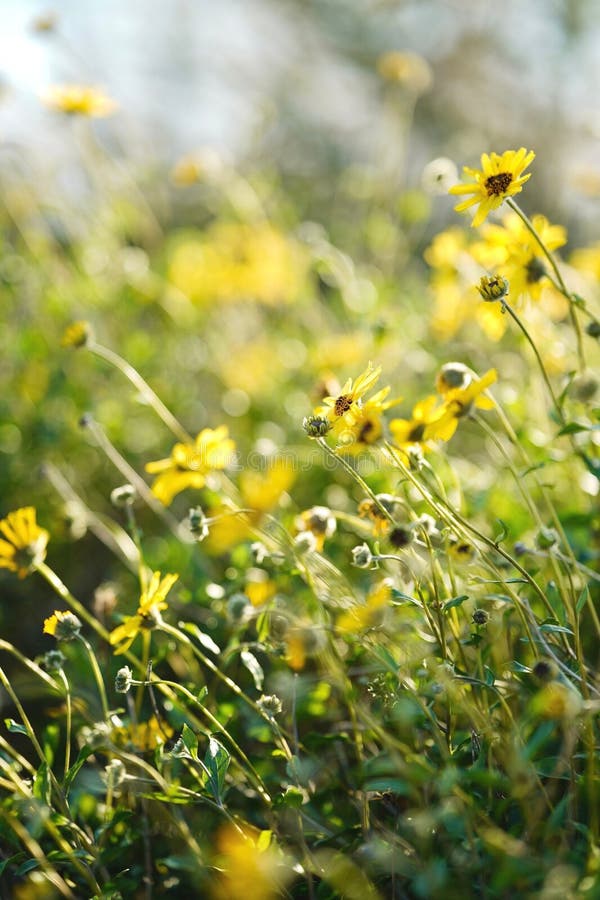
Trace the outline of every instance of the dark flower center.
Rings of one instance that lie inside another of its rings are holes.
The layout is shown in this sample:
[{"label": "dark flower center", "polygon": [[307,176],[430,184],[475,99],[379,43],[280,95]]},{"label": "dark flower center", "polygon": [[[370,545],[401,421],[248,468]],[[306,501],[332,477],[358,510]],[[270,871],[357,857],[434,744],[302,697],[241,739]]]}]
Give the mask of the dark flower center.
[{"label": "dark flower center", "polygon": [[485,186],[488,196],[499,196],[505,193],[508,189],[513,179],[512,175],[508,173],[498,173],[487,178],[485,182]]},{"label": "dark flower center", "polygon": [[533,257],[525,266],[526,274],[526,279],[529,284],[533,284],[539,282],[546,274],[546,270],[543,261],[537,257]]},{"label": "dark flower center", "polygon": [[425,430],[425,423],[419,423],[413,427],[410,431],[408,435],[408,440],[411,441],[418,442],[422,440]]}]

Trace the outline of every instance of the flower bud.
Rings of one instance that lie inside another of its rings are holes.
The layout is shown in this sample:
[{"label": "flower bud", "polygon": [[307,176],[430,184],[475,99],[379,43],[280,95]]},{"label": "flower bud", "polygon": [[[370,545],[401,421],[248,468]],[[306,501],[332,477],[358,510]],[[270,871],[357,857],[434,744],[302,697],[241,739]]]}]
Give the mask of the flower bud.
[{"label": "flower bud", "polygon": [[115,692],[124,694],[128,693],[132,685],[133,673],[130,667],[126,666],[119,669],[115,677]]},{"label": "flower bud", "polygon": [[111,504],[117,508],[125,508],[132,505],[134,503],[136,496],[136,491],[132,484],[126,484],[115,488],[111,493],[110,498]]},{"label": "flower bud", "polygon": [[373,556],[367,544],[365,543],[355,546],[352,550],[352,564],[357,567],[362,568],[369,568],[373,560]]},{"label": "flower bud", "polygon": [[78,617],[72,613],[56,610],[52,615],[44,621],[44,625],[43,632],[54,636],[57,640],[70,641],[78,638],[82,625]]},{"label": "flower bud", "polygon": [[273,717],[274,717],[282,712],[282,701],[275,695],[262,695],[257,702],[257,704],[264,712]]},{"label": "flower bud", "polygon": [[537,548],[541,550],[547,550],[553,548],[558,544],[559,538],[556,530],[552,528],[543,527],[536,533],[535,541]]},{"label": "flower bud", "polygon": [[508,296],[509,290],[509,283],[505,278],[499,275],[492,276],[483,276],[478,286],[478,290],[483,300],[489,302],[493,302],[501,300]]},{"label": "flower bud", "polygon": [[303,423],[303,427],[309,438],[317,438],[326,436],[331,429],[331,423],[327,417],[315,415],[311,415],[304,418]]},{"label": "flower bud", "polygon": [[472,615],[472,621],[478,626],[483,626],[488,624],[490,618],[489,614],[486,610],[482,609],[475,609]]}]

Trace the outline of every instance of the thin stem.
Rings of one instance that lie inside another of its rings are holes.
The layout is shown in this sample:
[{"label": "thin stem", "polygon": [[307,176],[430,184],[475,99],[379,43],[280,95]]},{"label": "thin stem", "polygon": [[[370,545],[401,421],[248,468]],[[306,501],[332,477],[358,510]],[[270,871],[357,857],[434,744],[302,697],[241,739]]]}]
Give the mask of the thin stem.
[{"label": "thin stem", "polygon": [[573,297],[566,285],[554,256],[546,246],[537,232],[532,222],[516,202],[511,198],[506,199],[507,204],[521,219],[540,247],[544,255],[550,264],[562,293],[569,302],[569,312],[571,320],[576,336],[579,365],[582,371],[585,367],[585,359],[583,345],[583,340],[579,322],[577,318]]},{"label": "thin stem", "polygon": [[81,425],[89,430],[100,447],[114,466],[135,489],[140,496],[155,514],[164,522],[174,535],[180,539],[185,539],[178,522],[155,496],[146,483],[125,459],[108,438],[100,425],[94,419],[89,413],[82,417]]},{"label": "thin stem", "polygon": [[178,440],[184,443],[193,443],[193,438],[172,414],[150,386],[134,367],[112,350],[92,340],[86,346],[92,353],[108,362],[121,372],[139,392],[146,402],[157,414]]},{"label": "thin stem", "polygon": [[100,697],[104,721],[107,722],[109,718],[109,710],[105,686],[101,671],[95,654],[91,646],[87,640],[83,635],[79,634],[78,638],[85,648],[89,659]]},{"label": "thin stem", "polygon": [[66,779],[70,766],[71,743],[72,725],[72,705],[70,687],[68,680],[62,668],[58,670],[58,674],[61,679],[65,689],[66,719],[65,751],[64,766],[64,778]]},{"label": "thin stem", "polygon": [[381,502],[377,496],[364,480],[362,477],[343,455],[336,454],[328,444],[324,438],[317,438],[318,443],[331,458],[341,465],[371,499],[381,514],[393,525],[395,524],[394,518]]}]

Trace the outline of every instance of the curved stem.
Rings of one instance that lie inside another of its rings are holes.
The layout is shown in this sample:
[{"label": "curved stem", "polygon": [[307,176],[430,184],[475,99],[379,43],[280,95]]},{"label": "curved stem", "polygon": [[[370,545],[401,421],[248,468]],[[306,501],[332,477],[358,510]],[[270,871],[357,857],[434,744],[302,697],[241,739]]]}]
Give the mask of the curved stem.
[{"label": "curved stem", "polygon": [[546,246],[537,232],[532,222],[514,199],[507,197],[507,204],[520,218],[525,226],[535,239],[549,263],[553,271],[561,292],[569,302],[569,312],[571,320],[576,336],[579,365],[582,371],[585,367],[585,360],[582,334],[579,322],[577,318],[573,297],[566,285],[554,256]]},{"label": "curved stem", "polygon": [[86,346],[92,353],[108,362],[121,372],[139,392],[146,402],[157,414],[178,440],[184,443],[193,443],[193,438],[173,415],[137,370],[129,363],[112,350],[92,340]]}]

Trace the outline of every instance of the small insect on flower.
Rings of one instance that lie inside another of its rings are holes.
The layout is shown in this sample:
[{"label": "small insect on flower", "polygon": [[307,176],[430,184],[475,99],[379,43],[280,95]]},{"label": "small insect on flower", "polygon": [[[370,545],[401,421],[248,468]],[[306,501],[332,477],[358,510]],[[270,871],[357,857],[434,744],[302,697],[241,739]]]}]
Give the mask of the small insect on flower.
[{"label": "small insect on flower", "polygon": [[36,513],[34,507],[24,507],[16,510],[8,514],[6,518],[0,521],[0,568],[6,568],[16,573],[22,579],[44,560],[50,533],[36,524]]},{"label": "small insect on flower", "polygon": [[456,212],[461,212],[475,205],[479,205],[471,224],[476,227],[482,224],[490,212],[500,207],[504,200],[520,192],[531,174],[523,175],[524,170],[528,167],[535,157],[535,153],[522,147],[517,151],[509,150],[500,155],[494,152],[489,155],[484,153],[481,157],[481,170],[464,166],[464,173],[472,180],[468,183],[455,185],[448,190],[450,194],[459,195],[468,194],[472,195],[455,206]]},{"label": "small insect on flower", "polygon": [[344,424],[350,425],[354,424],[357,412],[361,404],[361,399],[375,384],[381,375],[381,366],[373,367],[373,363],[369,362],[367,369],[354,380],[348,379],[343,386],[339,395],[326,397],[323,402],[328,409],[330,419],[335,427],[339,419],[344,419]]}]

